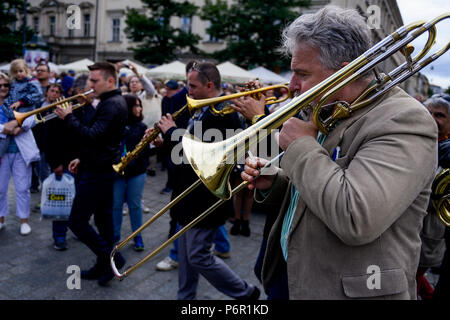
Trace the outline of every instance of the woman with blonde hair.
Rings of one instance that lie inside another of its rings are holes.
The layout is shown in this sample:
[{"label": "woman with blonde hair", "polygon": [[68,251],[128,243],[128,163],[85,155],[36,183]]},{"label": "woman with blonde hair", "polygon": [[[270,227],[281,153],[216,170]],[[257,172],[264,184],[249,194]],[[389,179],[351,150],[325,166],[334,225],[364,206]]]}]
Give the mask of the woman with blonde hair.
[{"label": "woman with blonde hair", "polygon": [[[7,142],[4,149],[4,154],[1,159],[0,166],[0,209],[0,229],[4,228],[5,220],[5,216],[9,214],[8,199],[7,195],[9,182],[11,174],[13,178],[16,196],[16,214],[20,219],[21,224],[20,229],[20,234],[25,235],[31,233],[31,228],[28,223],[30,212],[30,204],[31,162],[39,160],[39,151],[30,127],[34,126],[34,121],[27,121],[27,118],[22,126],[17,128],[12,135],[8,136]],[[11,64],[11,68],[12,74],[15,79],[11,84],[7,75],[0,75],[0,106],[8,119],[14,119],[14,114],[10,108],[16,108],[21,112],[33,109],[36,104],[40,101],[40,87],[34,85],[28,76],[29,70],[25,62],[20,60],[14,60]],[[0,132],[3,131],[3,124],[0,122]]]}]

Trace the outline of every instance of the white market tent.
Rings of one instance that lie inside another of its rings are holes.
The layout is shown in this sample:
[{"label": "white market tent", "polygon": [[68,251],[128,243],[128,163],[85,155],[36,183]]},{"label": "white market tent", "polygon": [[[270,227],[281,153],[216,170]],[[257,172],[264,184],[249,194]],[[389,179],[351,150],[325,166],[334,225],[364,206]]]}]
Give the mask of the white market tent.
[{"label": "white market tent", "polygon": [[263,67],[257,67],[257,68],[249,70],[249,72],[253,74],[255,76],[264,84],[276,84],[289,82],[285,78]]},{"label": "white market tent", "polygon": [[256,79],[255,75],[244,69],[228,61],[217,65],[217,67],[222,77],[222,82],[228,82],[234,84],[240,84]]},{"label": "white market tent", "polygon": [[74,70],[76,73],[89,72],[88,67],[90,65],[94,64],[94,62],[89,59],[86,58],[63,65],[59,65],[58,67],[60,72],[71,70]]},{"label": "white market tent", "polygon": [[[140,75],[148,75],[150,69],[149,69],[134,61],[128,60],[129,59],[122,61],[122,62],[127,64],[132,63],[136,68]],[[119,75],[125,73],[127,77],[131,75],[134,75],[134,73],[131,69],[125,68],[121,68],[119,72]]]},{"label": "white market tent", "polygon": [[6,73],[4,72],[9,73],[10,69],[10,63],[5,64],[0,66],[0,71]]},{"label": "white market tent", "polygon": [[59,69],[59,65],[57,65],[51,62],[48,62],[48,66],[49,66],[51,71],[58,73],[60,72]]},{"label": "white market tent", "polygon": [[150,69],[147,74],[152,78],[162,80],[168,80],[172,79],[175,80],[186,80],[186,73],[185,68],[186,68],[185,64],[179,61],[173,61],[173,62],[166,64],[161,65],[157,67]]}]

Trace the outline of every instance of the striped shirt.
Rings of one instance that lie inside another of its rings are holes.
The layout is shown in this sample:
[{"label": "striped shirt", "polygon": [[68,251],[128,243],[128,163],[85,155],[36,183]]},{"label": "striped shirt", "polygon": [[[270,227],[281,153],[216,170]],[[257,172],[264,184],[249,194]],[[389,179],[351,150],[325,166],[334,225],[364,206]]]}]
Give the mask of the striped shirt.
[{"label": "striped shirt", "polygon": [[[280,242],[284,259],[287,261],[288,257],[288,239],[292,225],[293,220],[295,212],[298,202],[299,195],[299,191],[295,188],[294,184],[291,184],[290,197],[291,197],[289,206],[285,215],[282,226]],[[328,136],[319,131],[317,138],[317,140],[322,146]],[[338,155],[335,149],[333,156],[334,161]]]}]

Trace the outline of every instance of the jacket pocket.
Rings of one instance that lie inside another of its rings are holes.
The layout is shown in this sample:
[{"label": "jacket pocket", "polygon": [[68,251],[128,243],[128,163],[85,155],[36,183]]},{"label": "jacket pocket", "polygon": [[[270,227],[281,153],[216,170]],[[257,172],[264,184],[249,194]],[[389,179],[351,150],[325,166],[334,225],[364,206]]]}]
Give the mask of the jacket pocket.
[{"label": "jacket pocket", "polygon": [[403,269],[393,269],[391,270],[384,270],[377,272],[360,275],[350,276],[343,276],[342,281],[343,289],[346,296],[352,298],[363,298],[378,297],[398,294],[408,290],[408,284],[406,275]]}]

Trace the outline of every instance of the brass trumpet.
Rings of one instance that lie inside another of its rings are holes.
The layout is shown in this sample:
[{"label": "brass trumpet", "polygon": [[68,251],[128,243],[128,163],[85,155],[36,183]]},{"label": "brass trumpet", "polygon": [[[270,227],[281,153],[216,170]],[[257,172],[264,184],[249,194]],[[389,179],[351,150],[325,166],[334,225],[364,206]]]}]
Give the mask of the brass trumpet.
[{"label": "brass trumpet", "polygon": [[449,188],[450,178],[450,169],[447,168],[438,173],[433,182],[432,188],[431,199],[433,205],[440,220],[448,227],[450,227],[450,192]]},{"label": "brass trumpet", "polygon": [[[182,141],[184,153],[200,179],[198,180],[125,240],[116,246],[111,253],[111,266],[117,278],[122,279],[160,251],[212,212],[221,204],[247,185],[247,181],[242,183],[232,190],[229,181],[229,177],[233,167],[237,160],[243,157],[250,147],[268,136],[271,131],[279,127],[286,121],[314,103],[313,119],[320,131],[327,133],[330,127],[341,119],[350,117],[352,112],[368,105],[395,86],[408,78],[441,56],[450,49],[450,41],[440,50],[423,59],[433,46],[436,38],[436,24],[442,20],[450,18],[450,13],[446,13],[428,22],[420,21],[400,28],[371,48],[362,55],[326,79],[309,90],[294,98],[290,102],[247,129],[224,141],[212,143],[203,143],[196,140],[193,136],[185,135]],[[120,274],[115,265],[113,258],[115,253],[155,220],[163,214],[200,184],[200,180],[205,184],[208,189],[221,199],[181,230],[157,249],[149,254],[138,263]],[[326,101],[339,90],[372,70],[376,73],[376,82],[351,104],[344,102],[334,103],[336,109],[331,116],[325,119],[320,118],[320,112]],[[403,50],[407,60],[388,74],[379,74],[374,70],[378,64],[397,52]],[[411,57],[411,48],[403,49],[411,42],[425,32],[428,32],[428,40],[424,47],[415,57]],[[215,162],[209,161],[205,163],[202,159],[219,159]]]},{"label": "brass trumpet", "polygon": [[211,106],[210,110],[216,115],[223,115],[232,113],[236,111],[229,106],[225,106],[223,109],[217,110],[214,105],[230,100],[235,99],[242,97],[251,95],[255,95],[271,90],[282,88],[288,89],[288,95],[283,98],[277,99],[274,97],[269,97],[265,99],[265,104],[273,104],[282,102],[292,97],[292,95],[290,91],[287,83],[285,84],[280,84],[269,86],[247,91],[243,91],[238,93],[212,98],[195,100],[187,96],[188,105],[193,109],[201,108],[209,105]]},{"label": "brass trumpet", "polygon": [[40,115],[45,111],[51,109],[59,105],[63,105],[68,103],[73,100],[80,98],[84,100],[82,103],[78,103],[72,107],[72,110],[82,107],[87,104],[87,96],[95,91],[92,89],[83,93],[61,100],[55,102],[46,106],[23,113],[18,112],[14,111],[14,115],[19,125],[22,126],[24,120],[29,117],[35,115],[36,121],[37,123],[41,123],[54,118],[57,116],[54,114],[49,114],[45,116]]},{"label": "brass trumpet", "polygon": [[[196,100],[187,96],[187,104],[177,111],[172,114],[172,118],[175,120],[179,115],[188,110],[191,116],[197,110],[210,105],[210,111],[217,116],[221,116],[235,112],[231,107],[227,106],[222,109],[217,110],[214,105],[230,100],[245,96],[262,93],[262,92],[279,88],[286,88],[289,92],[288,96],[278,100],[274,97],[270,97],[266,99],[266,104],[278,103],[287,100],[291,95],[288,86],[285,84],[278,84],[280,85],[275,85],[252,90],[214,98]],[[132,161],[146,148],[147,144],[156,139],[161,131],[157,125],[157,123],[154,124],[154,129],[151,134],[141,139],[135,149],[125,154],[121,159],[119,163],[113,165],[113,169],[119,174],[123,175],[125,169],[129,164]]]}]

